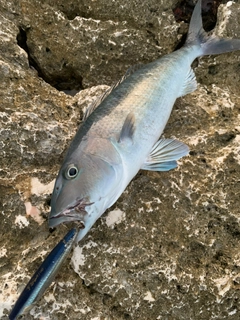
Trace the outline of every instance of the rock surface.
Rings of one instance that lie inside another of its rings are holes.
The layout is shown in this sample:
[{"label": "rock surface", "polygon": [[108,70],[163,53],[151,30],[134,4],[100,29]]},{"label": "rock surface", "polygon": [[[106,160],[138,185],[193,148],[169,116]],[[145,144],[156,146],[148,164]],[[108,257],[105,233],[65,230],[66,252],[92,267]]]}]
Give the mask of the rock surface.
[{"label": "rock surface", "polygon": [[[240,307],[240,233],[239,219],[240,177],[240,96],[239,92],[240,74],[240,52],[198,59],[193,65],[200,86],[198,90],[177,102],[164,133],[166,137],[174,136],[188,144],[191,150],[190,155],[182,160],[178,169],[167,173],[139,172],[115,205],[100,219],[66,262],[55,282],[26,317],[26,319],[184,319],[239,319]],[[121,77],[128,67],[137,63],[146,63],[174,50],[178,46],[187,30],[188,23],[175,21],[173,9],[179,5],[174,1],[112,1],[49,1],[31,0],[12,1],[2,0],[0,6],[0,94],[1,98],[0,119],[0,318],[5,319],[22,289],[46,255],[68,230],[62,225],[50,234],[47,223],[50,199],[54,181],[66,149],[80,122],[84,109],[111,84]],[[240,5],[231,1],[219,7],[219,21],[215,30],[219,35],[240,38]],[[74,96],[65,93],[75,94],[80,89],[84,89]]]}]

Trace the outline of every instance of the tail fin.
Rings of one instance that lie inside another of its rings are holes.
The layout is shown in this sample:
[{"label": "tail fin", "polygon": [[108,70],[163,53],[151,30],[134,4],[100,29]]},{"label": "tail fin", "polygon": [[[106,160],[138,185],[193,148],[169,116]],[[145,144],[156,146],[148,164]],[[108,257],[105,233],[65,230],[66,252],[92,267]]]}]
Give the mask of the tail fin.
[{"label": "tail fin", "polygon": [[187,39],[185,44],[186,46],[199,45],[200,50],[199,52],[199,56],[204,55],[217,54],[239,50],[240,50],[240,39],[226,39],[220,38],[214,35],[209,35],[204,31],[202,23],[201,10],[201,0],[198,0],[193,12],[190,23],[188,35]]}]

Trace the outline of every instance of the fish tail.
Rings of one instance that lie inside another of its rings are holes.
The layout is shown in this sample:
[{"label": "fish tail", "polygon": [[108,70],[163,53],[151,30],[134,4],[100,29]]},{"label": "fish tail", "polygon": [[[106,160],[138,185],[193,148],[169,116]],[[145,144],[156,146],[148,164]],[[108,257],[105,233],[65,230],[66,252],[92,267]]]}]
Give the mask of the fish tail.
[{"label": "fish tail", "polygon": [[189,30],[185,46],[190,46],[197,45],[199,46],[198,55],[199,56],[205,55],[218,54],[240,50],[240,39],[228,39],[220,38],[214,35],[210,35],[203,29],[201,11],[201,0],[198,0],[193,12],[190,23]]}]

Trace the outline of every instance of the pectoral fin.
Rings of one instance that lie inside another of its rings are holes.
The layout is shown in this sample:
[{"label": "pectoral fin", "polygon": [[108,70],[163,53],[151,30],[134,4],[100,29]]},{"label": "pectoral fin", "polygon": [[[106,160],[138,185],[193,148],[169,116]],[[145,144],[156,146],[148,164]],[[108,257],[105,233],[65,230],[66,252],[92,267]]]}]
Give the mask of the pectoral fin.
[{"label": "pectoral fin", "polygon": [[132,112],[128,114],[125,120],[121,130],[118,142],[120,143],[123,142],[127,141],[131,141],[135,130],[135,119],[134,112],[133,114]]},{"label": "pectoral fin", "polygon": [[177,160],[184,156],[188,154],[189,150],[188,146],[181,142],[175,139],[161,139],[156,142],[151,151],[151,152],[146,161],[141,168],[141,169],[154,171],[168,171],[177,167]]}]

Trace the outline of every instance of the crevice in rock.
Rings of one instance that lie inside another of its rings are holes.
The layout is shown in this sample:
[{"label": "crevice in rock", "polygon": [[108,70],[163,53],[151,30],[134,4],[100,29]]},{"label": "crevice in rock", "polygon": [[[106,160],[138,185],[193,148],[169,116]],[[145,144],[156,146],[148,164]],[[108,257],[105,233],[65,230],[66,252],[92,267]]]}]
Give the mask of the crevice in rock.
[{"label": "crevice in rock", "polygon": [[26,33],[20,26],[19,29],[19,33],[17,35],[17,43],[29,56],[29,53],[28,48],[26,43],[27,39]]},{"label": "crevice in rock", "polygon": [[[60,91],[64,91],[65,93],[73,96],[83,88],[82,82],[82,78],[71,66],[63,65],[63,70],[59,71],[56,71],[56,74],[52,74],[50,75],[46,74],[39,64],[33,56],[29,47],[27,43],[27,31],[20,27],[19,28],[19,32],[17,35],[17,44],[26,52],[28,56],[29,66],[34,68],[38,72],[38,76],[42,78],[42,79],[53,87]],[[49,47],[46,47],[46,54],[52,53]]]},{"label": "crevice in rock", "polygon": [[41,77],[41,72],[38,67],[38,66],[35,62],[31,57],[30,52],[29,54],[29,49],[27,45],[27,34],[25,30],[21,27],[19,27],[19,33],[17,35],[17,44],[26,52],[28,56],[29,66],[34,68],[38,71],[38,75]]}]

